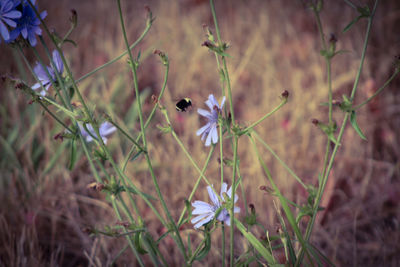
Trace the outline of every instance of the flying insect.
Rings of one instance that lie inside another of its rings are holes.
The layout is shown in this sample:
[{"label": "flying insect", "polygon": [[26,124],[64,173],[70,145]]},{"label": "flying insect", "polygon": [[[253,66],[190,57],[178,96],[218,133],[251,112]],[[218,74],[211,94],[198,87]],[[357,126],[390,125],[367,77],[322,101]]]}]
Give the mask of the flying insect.
[{"label": "flying insect", "polygon": [[192,106],[192,102],[190,98],[184,98],[182,99],[176,103],[176,110],[180,112],[185,112],[188,108]]}]

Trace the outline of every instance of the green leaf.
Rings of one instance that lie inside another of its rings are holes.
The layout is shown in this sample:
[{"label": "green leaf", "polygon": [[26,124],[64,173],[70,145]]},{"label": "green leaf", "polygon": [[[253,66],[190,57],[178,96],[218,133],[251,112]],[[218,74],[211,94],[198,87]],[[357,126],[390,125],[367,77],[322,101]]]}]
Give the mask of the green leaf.
[{"label": "green leaf", "polygon": [[360,137],[364,140],[367,140],[366,136],[363,133],[357,123],[356,119],[356,115],[355,111],[352,111],[350,115],[350,120],[351,124]]},{"label": "green leaf", "polygon": [[205,239],[204,246],[199,252],[195,258],[195,260],[197,260],[199,261],[205,258],[208,254],[211,248],[211,237],[209,233],[210,232],[205,232]]},{"label": "green leaf", "polygon": [[359,16],[354,19],[344,28],[342,32],[344,33],[348,31],[352,26],[362,18],[361,14],[360,16]]},{"label": "green leaf", "polygon": [[62,43],[71,43],[74,47],[78,47],[77,46],[76,42],[70,39],[66,39],[62,41],[64,42]]},{"label": "green leaf", "polygon": [[143,242],[141,242],[142,234],[144,232],[139,232],[134,235],[134,245],[136,249],[138,252],[139,253],[143,255],[143,254],[147,254],[148,253],[143,247],[141,243]]},{"label": "green leaf", "polygon": [[76,162],[77,158],[77,154],[76,143],[74,139],[73,138],[70,142],[70,158],[68,166],[69,171],[70,170],[72,170]]},{"label": "green leaf", "polygon": [[234,217],[235,223],[235,225],[238,229],[243,235],[252,245],[268,263],[270,265],[276,264],[276,262],[274,258],[267,248],[263,246],[263,244],[250,232],[248,232],[244,225],[238,220]]}]

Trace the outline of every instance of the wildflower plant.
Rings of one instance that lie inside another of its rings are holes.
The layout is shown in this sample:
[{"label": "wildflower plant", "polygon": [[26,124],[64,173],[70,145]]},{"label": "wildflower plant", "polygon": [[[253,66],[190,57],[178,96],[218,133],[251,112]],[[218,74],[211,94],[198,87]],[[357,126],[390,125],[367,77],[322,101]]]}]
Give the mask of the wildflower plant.
[{"label": "wildflower plant", "polygon": [[[214,192],[213,187],[207,186],[207,190],[210,198],[213,204],[209,204],[205,202],[197,200],[192,203],[194,209],[192,212],[193,215],[199,215],[191,220],[192,224],[195,224],[194,227],[196,229],[205,224],[209,222],[215,218],[219,221],[223,222],[229,226],[230,224],[230,218],[229,213],[226,208],[223,207],[223,203],[221,203],[218,197]],[[232,188],[231,186],[227,192],[227,184],[223,183],[221,187],[220,197],[223,199],[225,194],[230,198],[232,197]],[[234,207],[234,213],[240,213],[240,207]],[[236,194],[233,202],[236,203],[239,197]]]},{"label": "wildflower plant", "polygon": [[54,50],[52,54],[52,58],[55,65],[55,68],[48,66],[43,67],[40,63],[37,63],[33,70],[39,81],[39,82],[35,83],[31,88],[36,91],[40,89],[40,95],[45,96],[50,86],[57,81],[56,75],[56,71],[58,75],[62,75],[62,74],[64,70],[64,66],[59,53],[57,50]]},{"label": "wildflower plant", "polygon": [[20,18],[21,18],[22,15],[20,11],[16,10],[16,6],[14,2],[11,0],[1,0],[0,3],[0,33],[2,37],[7,42],[10,38],[10,33],[8,27],[16,28],[17,24],[16,20]]},{"label": "wildflower plant", "polygon": [[[37,82],[31,87],[13,80],[18,88],[22,88],[66,130],[62,138],[71,139],[70,163],[75,161],[77,149],[82,149],[95,181],[89,186],[107,195],[118,221],[125,222],[102,230],[93,228],[90,232],[115,237],[124,237],[131,252],[136,258],[138,265],[143,266],[149,262],[156,266],[171,265],[165,258],[159,246],[161,241],[169,235],[180,253],[183,265],[188,266],[207,257],[211,249],[211,235],[220,230],[222,239],[221,247],[215,248],[221,251],[221,265],[225,266],[229,254],[229,265],[248,265],[254,262],[261,265],[278,266],[280,262],[274,252],[283,246],[285,250],[284,265],[297,266],[317,263],[332,264],[310,241],[322,197],[348,122],[359,135],[364,137],[356,119],[359,109],[380,93],[400,72],[397,66],[394,73],[376,93],[359,105],[354,106],[354,97],[357,91],[372,24],[378,1],[371,10],[364,8],[360,17],[369,20],[359,67],[352,90],[344,99],[340,106],[340,111],[345,117],[338,128],[333,119],[333,103],[331,73],[332,58],[340,54],[334,45],[335,39],[326,40],[320,17],[323,1],[309,1],[321,36],[322,52],[327,68],[327,93],[329,112],[327,122],[322,123],[323,119],[315,120],[326,137],[326,151],[322,171],[315,174],[320,178],[313,184],[308,184],[283,162],[257,132],[256,127],[288,103],[289,92],[285,90],[280,96],[280,101],[260,118],[248,125],[243,125],[236,121],[232,89],[227,65],[229,45],[222,40],[213,0],[209,0],[216,35],[207,27],[207,38],[202,46],[215,56],[222,84],[220,92],[210,92],[206,104],[209,110],[198,108],[198,114],[206,119],[206,124],[191,134],[200,136],[208,150],[208,155],[203,167],[200,167],[174,129],[168,111],[163,105],[163,95],[166,88],[170,64],[167,54],[156,49],[155,54],[159,57],[166,73],[158,96],[153,97],[153,107],[149,115],[143,112],[137,68],[141,65],[140,54],[134,55],[133,50],[147,34],[154,21],[151,11],[147,8],[146,26],[135,42],[129,42],[120,1],[116,1],[126,51],[119,56],[78,79],[74,77],[62,50],[65,42],[77,23],[77,14],[73,12],[71,19],[71,30],[61,39],[51,32],[43,20],[48,13],[38,11],[34,0],[14,1],[0,0],[0,30],[3,40],[13,42],[20,36],[28,41],[28,45],[35,53],[38,63],[32,68],[22,49],[21,42],[14,42],[14,46]],[[78,83],[126,55],[129,59],[128,63],[133,79],[133,90],[140,128],[138,135],[129,131],[112,116],[89,109],[89,102],[81,92]],[[198,178],[193,181],[192,190],[181,207],[179,219],[174,218],[167,203],[168,197],[160,190],[160,181],[165,178],[156,174],[148,139],[149,125],[156,112],[162,113],[165,125],[159,126],[163,133],[171,135],[198,174]],[[256,237],[253,227],[260,226],[254,205],[240,213],[237,191],[240,186],[242,193],[241,199],[245,204],[247,198],[242,186],[243,180],[252,177],[243,177],[240,172],[239,147],[239,138],[247,138],[265,175],[268,186],[262,189],[274,196],[279,203],[277,211],[280,222],[279,235],[274,235],[265,230],[266,239]],[[260,145],[268,150],[271,154],[309,194],[306,203],[296,203],[284,196],[276,183],[259,149]],[[107,144],[108,136],[117,131],[130,142],[131,148],[122,162],[116,162]],[[153,184],[153,192],[143,192],[136,180],[128,176],[125,171],[128,164],[144,164]],[[146,204],[146,209],[152,212],[166,231],[157,237],[139,207],[138,202]],[[212,156],[217,150],[220,172],[217,179],[205,176]],[[235,230],[239,231],[251,247],[248,251],[242,251],[240,257],[234,250],[235,241],[238,236]],[[193,201],[195,194],[203,193],[198,188],[202,182],[206,185],[211,204],[200,200]],[[42,63],[47,62],[36,50],[38,37],[51,65],[47,66]],[[190,230],[182,228],[185,223],[202,238],[200,242],[193,242],[193,235],[187,234]],[[47,91],[51,85],[56,85],[56,99],[48,98]],[[229,251],[226,255],[225,225],[229,226]],[[47,44],[41,36],[43,30],[52,42]],[[101,161],[94,155],[99,147],[103,156]],[[217,181],[221,189],[219,195],[213,186]],[[227,185],[228,167],[231,175],[229,190]],[[217,101],[214,95],[221,94],[221,103]],[[155,201],[160,202],[161,210],[154,205]],[[232,158],[228,157],[227,150],[232,151]],[[50,56],[50,46],[56,47]],[[96,140],[94,147],[87,144]],[[127,253],[124,248],[118,255]]]},{"label": "wildflower plant", "polygon": [[209,146],[218,142],[218,133],[217,129],[218,125],[218,120],[219,116],[222,112],[223,107],[225,102],[225,95],[223,98],[220,106],[214,96],[215,95],[210,94],[207,101],[205,101],[206,105],[209,107],[210,111],[199,108],[198,111],[199,114],[207,119],[207,123],[196,132],[197,136],[201,135],[201,141],[207,140],[205,142],[205,146]]}]

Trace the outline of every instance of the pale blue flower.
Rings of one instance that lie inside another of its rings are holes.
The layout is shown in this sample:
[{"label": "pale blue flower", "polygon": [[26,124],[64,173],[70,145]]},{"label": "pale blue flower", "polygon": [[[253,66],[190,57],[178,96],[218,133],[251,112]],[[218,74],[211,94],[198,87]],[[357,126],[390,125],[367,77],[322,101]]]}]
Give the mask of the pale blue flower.
[{"label": "pale blue flower", "polygon": [[[63,72],[64,68],[62,60],[57,50],[54,50],[52,54],[53,61],[55,65],[56,69],[55,71],[54,68],[50,66],[46,66],[47,70],[47,73],[43,66],[39,63],[34,67],[34,72],[39,80],[40,82],[34,84],[31,88],[34,90],[42,89],[40,92],[41,96],[45,96],[48,90],[52,83],[56,82],[57,80],[55,73],[56,70],[60,76]],[[43,86],[44,90],[42,87]]]},{"label": "pale blue flower", "polygon": [[[104,143],[106,144],[108,139],[106,138],[115,131],[116,131],[116,127],[112,124],[109,122],[104,122],[100,125],[99,129],[100,135]],[[81,124],[77,124],[79,125],[79,128],[82,134],[85,138],[87,142],[91,142],[94,140],[93,137],[97,137],[96,133],[93,128],[91,124],[86,124],[86,127],[89,132],[89,134],[86,130]]]},{"label": "pale blue flower", "polygon": [[2,38],[6,41],[10,40],[10,35],[8,27],[6,25],[10,26],[11,27],[16,27],[17,25],[16,21],[14,20],[19,18],[22,16],[21,12],[16,10],[15,8],[17,5],[11,0],[0,0],[0,31]]},{"label": "pale blue flower", "polygon": [[[215,216],[216,211],[222,206],[218,198],[213,189],[209,186],[207,186],[208,193],[211,200],[212,204],[207,203],[202,201],[194,201],[191,205],[195,208],[192,212],[193,215],[199,215],[192,219],[190,223],[195,224],[193,228],[197,229],[203,225],[211,221]],[[230,216],[228,211],[224,207],[220,212],[217,218],[217,220],[221,221],[230,226]],[[225,192],[231,199],[232,191],[232,186],[227,192],[227,184],[223,182],[221,189],[220,195],[222,200],[224,197]],[[240,207],[234,207],[234,213],[240,212]],[[234,204],[236,203],[239,197],[235,194]]]},{"label": "pale blue flower", "polygon": [[210,146],[212,142],[215,145],[218,141],[218,133],[217,129],[218,123],[218,116],[220,112],[221,112],[225,102],[225,95],[223,98],[220,105],[213,95],[210,94],[207,101],[205,101],[206,105],[209,107],[210,111],[202,109],[198,109],[198,113],[202,116],[206,117],[208,121],[205,125],[196,132],[197,136],[201,135],[201,139],[203,142],[206,138],[205,146]]},{"label": "pale blue flower", "polygon": [[[35,12],[29,3],[26,0],[22,2],[22,16],[16,21],[17,27],[11,31],[10,36],[8,42],[13,42],[20,34],[23,38],[28,40],[31,46],[36,46],[37,42],[36,35],[41,35],[42,31],[39,26],[40,25],[40,21]],[[43,20],[47,15],[47,11],[40,12],[40,18]],[[35,7],[37,11],[37,6],[35,6],[36,0],[31,0],[31,2]]]}]

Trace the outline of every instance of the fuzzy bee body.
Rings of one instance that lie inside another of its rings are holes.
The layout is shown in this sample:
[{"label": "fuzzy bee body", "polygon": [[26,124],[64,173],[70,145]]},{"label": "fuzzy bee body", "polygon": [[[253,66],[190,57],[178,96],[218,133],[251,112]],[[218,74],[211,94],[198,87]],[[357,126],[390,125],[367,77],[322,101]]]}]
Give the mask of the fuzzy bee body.
[{"label": "fuzzy bee body", "polygon": [[193,105],[192,104],[192,103],[190,98],[184,98],[182,99],[176,103],[176,110],[180,112],[185,112],[187,108],[188,108]]}]

